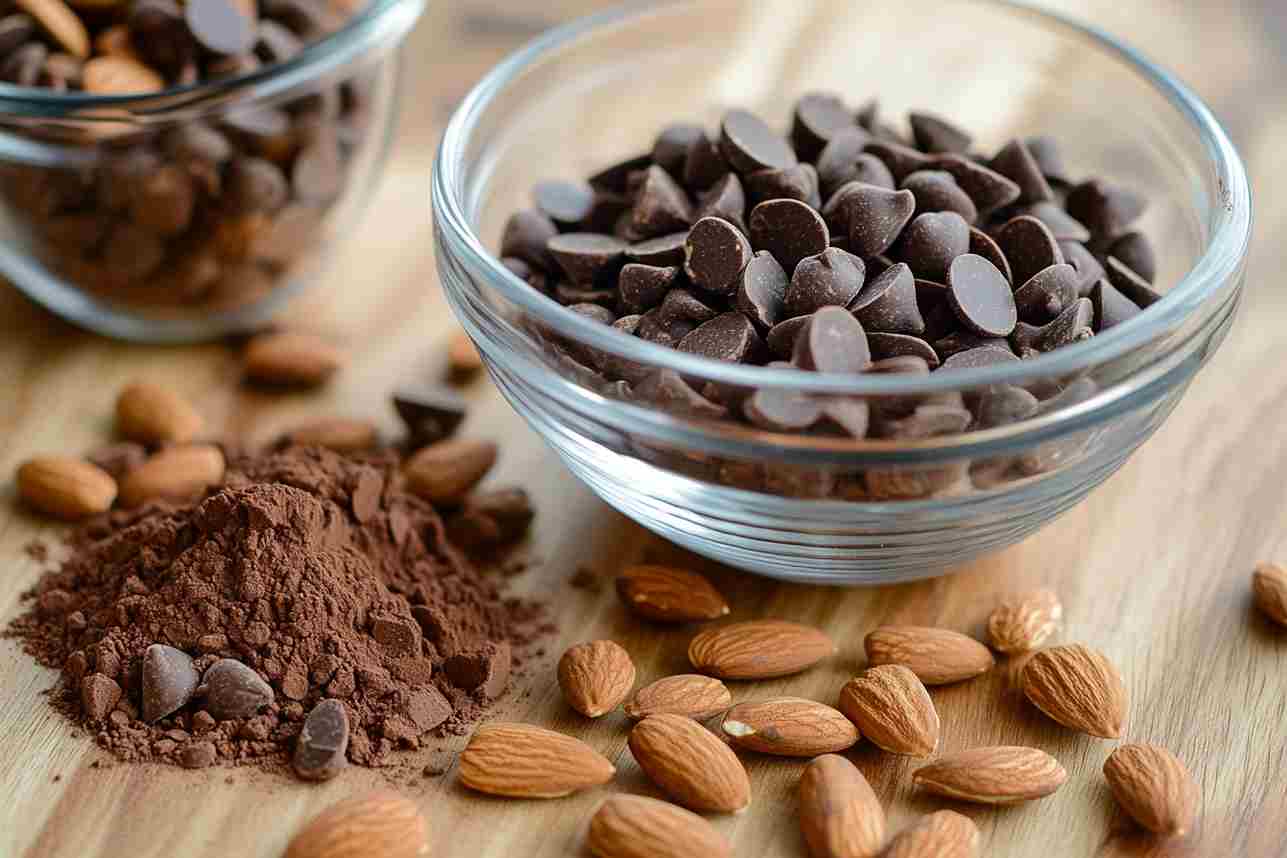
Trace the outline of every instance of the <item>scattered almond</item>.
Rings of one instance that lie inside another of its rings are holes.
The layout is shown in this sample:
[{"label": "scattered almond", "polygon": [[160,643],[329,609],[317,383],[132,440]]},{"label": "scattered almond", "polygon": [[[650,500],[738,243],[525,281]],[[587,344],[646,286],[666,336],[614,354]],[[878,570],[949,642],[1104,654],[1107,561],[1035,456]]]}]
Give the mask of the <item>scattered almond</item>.
[{"label": "scattered almond", "polygon": [[610,781],[616,771],[611,762],[580,740],[560,733],[526,724],[493,722],[478,726],[459,760],[459,778],[467,787],[486,794],[520,798],[551,798],[563,796]]},{"label": "scattered almond", "polygon": [[885,839],[886,822],[883,807],[865,777],[848,759],[830,753],[817,758],[808,765],[800,778],[799,789],[799,818],[802,832],[812,858],[869,858],[878,854]]},{"label": "scattered almond", "polygon": [[635,665],[624,648],[610,639],[572,645],[563,655],[559,662],[557,674],[560,687],[567,702],[576,710],[587,717],[596,718],[616,708],[625,698],[633,687],[636,675]]},{"label": "scattered almond", "polygon": [[673,567],[657,565],[638,565],[625,569],[616,580],[617,592],[627,607],[643,618],[657,622],[674,623],[692,622],[716,619],[729,613],[729,604],[706,578],[696,573]]},{"label": "scattered almond", "polygon": [[165,88],[165,80],[160,74],[138,60],[122,55],[103,55],[85,61],[82,72],[83,86],[86,92],[101,95],[128,95],[156,92]]},{"label": "scattered almond", "polygon": [[1254,572],[1252,581],[1254,598],[1257,606],[1269,619],[1281,625],[1287,626],[1287,570],[1280,566],[1272,564],[1261,564]]},{"label": "scattered almond", "polygon": [[79,59],[83,60],[89,57],[90,41],[87,29],[75,12],[62,0],[15,0],[15,5],[36,20],[66,51]]},{"label": "scattered almond", "polygon": [[1021,653],[1035,649],[1043,644],[1058,629],[1063,610],[1057,595],[1051,589],[1041,589],[1025,594],[1012,596],[1002,601],[989,617],[988,625],[989,635],[993,648],[1003,653]]},{"label": "scattered almond", "polygon": [[913,773],[913,782],[925,790],[945,797],[983,804],[1009,804],[1041,798],[1055,792],[1067,779],[1067,773],[1055,758],[1038,749],[1016,746],[996,746],[976,748],[947,755]]},{"label": "scattered almond", "polygon": [[1102,738],[1116,738],[1121,736],[1127,712],[1127,692],[1120,674],[1115,667],[1102,653],[1080,644],[1072,644],[1043,650],[1032,657],[1024,666],[1021,678],[1023,692],[1030,702],[1052,719],[1075,730]]},{"label": "scattered almond", "polygon": [[119,395],[116,402],[116,429],[122,437],[146,444],[187,443],[197,437],[204,429],[204,420],[188,401],[173,391],[151,383],[141,382],[128,385]]},{"label": "scattered almond", "polygon": [[108,511],[115,500],[118,488],[116,480],[104,470],[84,460],[65,457],[40,457],[28,461],[20,466],[17,472],[17,489],[22,500],[31,507],[47,515],[70,521],[82,519]]},{"label": "scattered almond", "polygon": [[341,417],[332,417],[314,421],[295,428],[286,434],[282,440],[286,444],[319,446],[341,453],[350,453],[369,449],[375,446],[379,439],[378,429],[371,421]]},{"label": "scattered almond", "polygon": [[962,814],[949,810],[941,810],[923,817],[892,840],[881,858],[977,858],[979,853],[980,833],[974,822]]},{"label": "scattered almond", "polygon": [[870,665],[901,664],[907,667],[926,685],[944,685],[969,679],[991,670],[995,663],[992,653],[977,640],[955,631],[931,627],[887,625],[879,627],[866,636],[865,647]]},{"label": "scattered almond", "polygon": [[720,812],[738,812],[750,805],[750,784],[745,768],[731,749],[694,720],[679,715],[662,714],[648,716],[636,724],[631,732],[628,744],[637,762],[648,777],[675,801],[695,811]]},{"label": "scattered almond", "polygon": [[660,679],[640,689],[624,707],[625,714],[632,719],[637,720],[656,714],[675,714],[703,721],[727,710],[731,704],[731,694],[726,686],[718,679],[697,674],[681,674]]},{"label": "scattered almond", "polygon": [[726,712],[721,725],[722,732],[734,746],[761,753],[797,757],[813,757],[847,749],[859,741],[860,735],[853,723],[837,710],[818,702],[794,697],[779,697],[766,700],[739,703]]},{"label": "scattered almond", "polygon": [[120,486],[120,499],[123,506],[134,507],[153,500],[179,501],[192,499],[223,480],[226,461],[221,450],[214,445],[184,445],[164,448],[124,476]]},{"label": "scattered almond", "polygon": [[606,800],[591,820],[587,836],[587,844],[591,853],[600,858],[732,858],[733,850],[727,840],[705,818],[670,803],[647,797],[631,795],[616,795]]},{"label": "scattered almond", "polygon": [[428,824],[412,801],[391,791],[385,790],[338,802],[322,812],[298,832],[287,847],[285,858],[415,858],[428,854]]},{"label": "scattered almond", "polygon": [[432,444],[416,452],[403,466],[408,489],[435,504],[458,504],[483,478],[495,464],[498,454],[498,447],[494,442],[472,439],[449,439]]},{"label": "scattered almond", "polygon": [[931,756],[937,748],[940,731],[940,720],[934,705],[923,683],[910,669],[902,665],[891,664],[873,667],[852,679],[841,689],[838,706],[841,712],[856,725],[862,734],[883,750],[893,753],[921,757]]},{"label": "scattered almond", "polygon": [[1103,772],[1116,799],[1126,813],[1143,827],[1156,834],[1171,836],[1183,836],[1191,829],[1197,812],[1200,792],[1183,763],[1168,750],[1157,745],[1129,744],[1116,748],[1103,765]]},{"label": "scattered almond", "polygon": [[312,387],[326,383],[342,365],[342,356],[336,348],[324,339],[313,335],[295,332],[276,332],[257,335],[247,345],[243,358],[245,374],[253,381],[266,385]]},{"label": "scattered almond", "polygon": [[449,340],[447,354],[449,375],[455,380],[465,380],[474,376],[483,368],[483,361],[474,343],[463,330],[457,330]]},{"label": "scattered almond", "polygon": [[740,622],[705,630],[693,638],[688,649],[689,660],[697,670],[726,679],[766,679],[798,673],[835,653],[836,647],[826,634],[815,628],[787,621],[770,619]]}]

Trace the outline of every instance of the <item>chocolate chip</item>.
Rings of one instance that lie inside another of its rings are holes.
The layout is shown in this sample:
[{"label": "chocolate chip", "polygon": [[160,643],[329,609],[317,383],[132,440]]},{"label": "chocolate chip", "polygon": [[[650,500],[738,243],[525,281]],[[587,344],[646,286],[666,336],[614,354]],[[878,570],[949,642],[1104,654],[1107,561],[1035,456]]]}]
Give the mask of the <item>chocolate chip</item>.
[{"label": "chocolate chip", "polygon": [[796,339],[793,354],[793,361],[802,368],[825,373],[860,373],[870,364],[870,353],[865,332],[858,320],[842,307],[825,307],[813,314]]},{"label": "chocolate chip", "polygon": [[743,404],[743,412],[749,421],[759,427],[775,431],[802,431],[814,425],[822,416],[821,401],[795,390],[780,388],[766,388],[755,391]]},{"label": "chocolate chip", "polygon": [[865,259],[880,254],[891,248],[912,219],[916,202],[911,190],[894,191],[872,185],[856,184],[847,186],[837,193],[838,217],[846,223],[850,252]]},{"label": "chocolate chip", "polygon": [[683,169],[683,183],[692,190],[701,190],[709,187],[729,172],[730,168],[722,153],[718,144],[708,134],[704,134],[690,145]]},{"label": "chocolate chip", "polygon": [[1106,274],[1110,283],[1126,297],[1141,308],[1147,308],[1162,298],[1161,293],[1157,292],[1150,284],[1116,257],[1110,256],[1105,261]]},{"label": "chocolate chip", "polygon": [[[616,319],[616,315],[608,308],[599,304],[591,302],[575,302],[567,305],[569,310],[604,325],[612,325]],[[610,302],[612,297],[610,293],[605,299]],[[611,290],[602,290],[609,292]]]},{"label": "chocolate chip", "polygon": [[635,263],[629,263],[623,267],[618,282],[618,293],[621,306],[626,312],[640,314],[661,304],[667,293],[678,284],[681,272],[676,266],[660,267]]},{"label": "chocolate chip", "polygon": [[1051,266],[1036,274],[1013,293],[1019,316],[1023,321],[1035,324],[1043,324],[1054,319],[1078,298],[1078,275],[1071,265],[1061,264]]},{"label": "chocolate chip", "polygon": [[252,48],[259,33],[253,13],[254,6],[236,2],[236,0],[187,0],[184,6],[184,14],[190,32],[206,50],[219,55],[233,55],[246,53]]},{"label": "chocolate chip", "polygon": [[1056,203],[1050,202],[1040,202],[1020,209],[1016,214],[1025,214],[1036,218],[1044,223],[1057,241],[1089,242],[1091,236],[1090,231],[1082,224],[1069,215],[1065,210]]},{"label": "chocolate chip", "polygon": [[870,422],[870,406],[866,400],[855,397],[836,397],[821,397],[822,423],[821,429],[833,427],[849,437],[859,439],[866,437]]},{"label": "chocolate chip", "polygon": [[641,172],[653,164],[651,155],[639,155],[614,164],[592,175],[588,180],[589,184],[597,189],[620,194],[628,191],[628,181],[631,174]]},{"label": "chocolate chip", "polygon": [[664,128],[656,139],[652,149],[652,162],[666,171],[676,178],[682,180],[685,163],[690,146],[705,135],[704,129],[699,125],[687,123],[677,123]]},{"label": "chocolate chip", "polygon": [[869,160],[874,156],[865,155],[866,148],[871,142],[871,137],[864,129],[852,125],[836,133],[821,152],[816,161],[816,167],[822,196],[828,197],[845,184],[863,178],[860,174],[873,173],[879,179],[883,179],[888,170],[882,163],[880,167],[874,167]]},{"label": "chocolate chip", "polygon": [[1037,412],[1039,405],[1037,398],[1029,391],[1013,385],[997,385],[987,389],[977,397],[977,402],[974,408],[976,423],[981,430],[1015,423],[1031,417]]},{"label": "chocolate chip", "polygon": [[736,362],[754,362],[763,356],[766,349],[758,333],[750,321],[739,312],[733,311],[718,316],[702,324],[682,339],[677,347],[681,351],[723,361]]},{"label": "chocolate chip", "polygon": [[34,18],[22,12],[14,12],[0,18],[0,56],[7,56],[22,45],[31,41],[38,34],[38,28]]},{"label": "chocolate chip", "polygon": [[627,257],[638,263],[659,267],[679,266],[683,264],[685,259],[685,247],[689,230],[685,230],[632,244],[626,250]]},{"label": "chocolate chip", "polygon": [[970,228],[970,235],[969,252],[982,256],[998,268],[1009,283],[1013,283],[1013,275],[1009,262],[994,239],[986,233],[974,227]]},{"label": "chocolate chip", "polygon": [[933,346],[940,359],[945,360],[951,356],[960,352],[983,347],[991,347],[1009,350],[1009,343],[1005,338],[984,337],[967,330],[959,330],[935,340]]},{"label": "chocolate chip", "polygon": [[231,161],[226,174],[226,197],[232,209],[239,213],[274,212],[285,203],[290,193],[290,188],[285,176],[277,165],[265,159],[254,157],[241,157]]},{"label": "chocolate chip", "polygon": [[821,205],[818,172],[812,164],[802,163],[788,168],[763,170],[745,176],[745,187],[751,204],[755,205],[771,199],[796,199],[818,209]]},{"label": "chocolate chip", "polygon": [[1091,252],[1081,243],[1073,241],[1058,241],[1059,246],[1067,263],[1073,266],[1077,274],[1077,291],[1078,297],[1087,297],[1097,281],[1105,276],[1104,268]]},{"label": "chocolate chip", "polygon": [[1102,332],[1125,322],[1142,312],[1140,308],[1105,279],[1100,279],[1090,291],[1089,298],[1093,306],[1094,320],[1093,328],[1097,333]]},{"label": "chocolate chip", "polygon": [[[610,288],[599,288],[576,286],[564,283],[558,283],[553,290],[553,296],[559,303],[572,309],[578,306],[600,305],[596,309],[606,312],[608,316],[612,315],[608,308],[614,304],[617,298],[616,292]],[[603,315],[595,314],[596,321],[603,321]]]},{"label": "chocolate chip", "polygon": [[898,263],[870,280],[847,306],[869,332],[918,335],[924,332],[925,324],[918,307],[915,277],[905,263]]},{"label": "chocolate chip", "polygon": [[752,258],[753,252],[750,242],[735,225],[724,219],[715,217],[704,217],[695,224],[688,234],[685,244],[684,271],[695,285],[714,293],[724,295],[734,292],[738,287],[738,276]]},{"label": "chocolate chip", "polygon": [[521,210],[512,215],[506,223],[501,243],[501,252],[503,256],[511,256],[521,259],[539,270],[549,272],[552,268],[552,260],[547,250],[548,242],[558,235],[558,228],[550,218],[542,213],[534,210]]},{"label": "chocolate chip", "polygon": [[855,119],[840,96],[828,93],[808,93],[796,103],[793,118],[791,141],[799,158],[808,161],[815,161],[826,145],[837,133],[855,125]]},{"label": "chocolate chip", "polygon": [[906,417],[881,422],[880,431],[881,436],[907,440],[916,440],[959,433],[968,428],[973,418],[969,411],[961,405],[952,403],[927,403],[916,406],[912,413]]},{"label": "chocolate chip", "polygon": [[948,172],[974,203],[980,215],[985,216],[1000,208],[1014,203],[1021,194],[1019,186],[1008,178],[962,155],[950,154],[935,157],[932,161],[932,169]]},{"label": "chocolate chip", "polygon": [[969,223],[975,223],[978,213],[973,201],[959,186],[951,174],[940,170],[919,170],[910,174],[903,180],[901,187],[912,192],[916,199],[916,214],[941,211],[953,211],[959,214]]},{"label": "chocolate chip", "polygon": [[644,178],[638,190],[630,217],[631,236],[635,241],[666,235],[685,228],[692,222],[693,214],[691,205],[683,188],[678,185],[673,178],[660,167],[654,165],[646,170]]},{"label": "chocolate chip", "polygon": [[690,416],[709,419],[720,419],[727,415],[727,408],[706,398],[696,391],[672,370],[658,370],[648,375],[635,386],[635,393],[639,399],[655,404],[667,411],[683,416]]},{"label": "chocolate chip", "polygon": [[165,258],[165,245],[159,237],[135,224],[126,222],[118,224],[104,241],[103,258],[104,273],[116,284],[127,285],[144,280],[158,270]]},{"label": "chocolate chip", "polygon": [[932,114],[921,112],[911,112],[908,117],[917,147],[927,153],[947,153],[966,152],[972,143],[972,137],[960,128],[942,118]]},{"label": "chocolate chip", "polygon": [[1011,340],[1013,347],[1022,354],[1024,350],[1031,349],[1040,352],[1048,352],[1093,337],[1094,308],[1090,299],[1080,298],[1054,320],[1043,326],[1036,326],[1021,322],[1016,325]]},{"label": "chocolate chip", "polygon": [[[736,299],[736,307],[752,321],[766,331],[776,326],[783,316],[786,296],[790,281],[782,267],[770,253],[762,251],[754,255],[741,274]],[[790,355],[789,346],[784,353]]]},{"label": "chocolate chip", "polygon": [[1013,330],[1018,318],[1015,297],[1010,285],[998,269],[981,256],[965,253],[952,262],[948,275],[948,299],[958,318],[974,332],[984,337],[1006,337]]},{"label": "chocolate chip", "polygon": [[573,283],[580,286],[596,285],[612,282],[625,262],[626,243],[612,236],[590,233],[566,233],[553,236],[547,242],[546,247],[550,254]]},{"label": "chocolate chip", "polygon": [[396,389],[392,398],[395,409],[407,429],[411,444],[417,448],[437,441],[444,440],[455,434],[468,412],[468,403],[460,394],[448,387],[424,385]]},{"label": "chocolate chip", "polygon": [[786,319],[779,322],[772,327],[766,336],[766,343],[774,354],[781,358],[788,359],[792,357],[799,334],[811,319],[811,315],[806,315]]},{"label": "chocolate chip", "polygon": [[990,346],[984,346],[957,352],[944,360],[941,369],[945,370],[974,368],[1004,363],[1014,363],[1020,361],[1011,350]]},{"label": "chocolate chip", "polygon": [[336,699],[324,699],[317,704],[308,715],[297,739],[291,764],[296,774],[303,779],[315,781],[328,780],[340,772],[347,764],[347,752],[350,730],[347,712],[343,704]]},{"label": "chocolate chip", "polygon": [[663,319],[660,314],[660,307],[642,314],[635,332],[636,336],[647,341],[674,348],[682,338],[692,331],[697,326],[692,322],[682,318]]},{"label": "chocolate chip", "polygon": [[946,280],[948,270],[954,259],[968,252],[970,239],[969,226],[961,216],[953,212],[935,212],[921,215],[912,220],[902,231],[896,252],[901,259],[906,262],[918,278],[939,281]]},{"label": "chocolate chip", "polygon": [[15,50],[0,63],[0,80],[11,82],[21,87],[32,87],[36,86],[48,55],[48,48],[40,42],[30,42]]},{"label": "chocolate chip", "polygon": [[1033,158],[1046,179],[1055,184],[1063,186],[1068,186],[1072,184],[1064,164],[1058,144],[1052,137],[1044,136],[1028,137],[1025,142]]},{"label": "chocolate chip", "polygon": [[781,169],[795,165],[798,161],[795,153],[784,139],[770,128],[762,119],[744,110],[732,110],[725,114],[721,123],[720,148],[725,160],[739,173],[749,173],[766,169]]},{"label": "chocolate chip", "polygon": [[191,223],[196,200],[196,193],[188,173],[177,165],[165,165],[142,181],[137,189],[130,209],[131,215],[136,223],[163,237],[173,236],[186,230]]},{"label": "chocolate chip", "polygon": [[256,672],[239,661],[225,658],[217,661],[207,669],[201,681],[206,688],[206,709],[218,720],[229,720],[249,717],[256,714],[260,709],[272,703],[275,695],[272,688]]},{"label": "chocolate chip", "polygon": [[596,201],[595,191],[588,183],[556,180],[545,180],[537,183],[533,188],[532,194],[536,208],[550,218],[559,228],[570,231],[576,229],[579,225],[588,220]]},{"label": "chocolate chip", "polygon": [[1155,281],[1157,268],[1156,257],[1151,244],[1141,232],[1130,232],[1121,236],[1108,247],[1107,256],[1115,257],[1146,282],[1151,283]]},{"label": "chocolate chip", "polygon": [[1062,252],[1052,233],[1043,222],[1030,215],[1022,215],[1006,223],[997,233],[996,241],[1010,263],[1014,284],[1024,284],[1033,276],[1051,266],[1064,263]]},{"label": "chocolate chip", "polygon": [[709,189],[699,195],[699,205],[694,218],[719,217],[735,225],[741,230],[746,230],[743,221],[746,205],[746,196],[741,182],[735,174],[729,173]]},{"label": "chocolate chip", "polygon": [[793,274],[798,263],[806,257],[821,253],[829,247],[830,235],[825,222],[816,210],[798,200],[781,199],[767,201],[756,206],[751,212],[749,227],[751,242],[755,250],[768,250],[789,274]]},{"label": "chocolate chip", "polygon": [[806,257],[797,265],[785,294],[785,312],[792,317],[811,313],[825,306],[848,306],[862,290],[865,278],[865,266],[861,259],[843,250],[832,247],[814,256]]},{"label": "chocolate chip", "polygon": [[940,360],[932,345],[919,337],[903,334],[875,332],[868,332],[867,337],[873,359],[877,362],[892,358],[914,356],[923,360],[929,369],[939,366]]},{"label": "chocolate chip", "polygon": [[[145,64],[159,71],[167,78],[176,78],[184,67],[191,64],[196,53],[193,36],[201,37],[185,19],[184,9],[171,0],[139,0],[130,6],[126,22],[133,51]],[[204,13],[189,11],[189,15]],[[241,53],[237,50],[226,53]]]},{"label": "chocolate chip", "polygon": [[864,150],[883,162],[894,180],[900,181],[909,174],[917,170],[925,168],[933,162],[932,158],[913,148],[891,140],[880,139],[869,141]]},{"label": "chocolate chip", "polygon": [[697,323],[709,321],[720,313],[709,306],[688,289],[677,288],[671,290],[665,297],[658,310],[659,317],[663,320],[683,319]]},{"label": "chocolate chip", "polygon": [[273,20],[266,19],[261,21],[257,27],[254,52],[257,57],[265,63],[281,63],[290,60],[303,49],[303,42],[286,27]]},{"label": "chocolate chip", "polygon": [[1141,196],[1125,188],[1113,185],[1099,179],[1092,179],[1073,188],[1067,197],[1066,208],[1069,215],[1084,225],[1097,238],[1111,238],[1126,232],[1134,221],[1144,212],[1147,203]]},{"label": "chocolate chip", "polygon": [[447,660],[443,667],[444,672],[453,685],[468,691],[480,691],[486,699],[496,699],[505,690],[511,670],[512,657],[509,643],[503,642],[489,642],[478,648],[458,653]]},{"label": "chocolate chip", "polygon": [[1029,204],[1054,200],[1054,194],[1038,163],[1026,144],[1022,140],[1014,139],[1005,145],[988,164],[989,168],[1014,182],[1020,188],[1020,194],[1016,201],[1021,204]]},{"label": "chocolate chip", "polygon": [[141,708],[143,719],[150,723],[159,720],[176,711],[187,703],[194,694],[199,678],[191,657],[182,651],[163,644],[153,644],[144,651],[141,668]]}]

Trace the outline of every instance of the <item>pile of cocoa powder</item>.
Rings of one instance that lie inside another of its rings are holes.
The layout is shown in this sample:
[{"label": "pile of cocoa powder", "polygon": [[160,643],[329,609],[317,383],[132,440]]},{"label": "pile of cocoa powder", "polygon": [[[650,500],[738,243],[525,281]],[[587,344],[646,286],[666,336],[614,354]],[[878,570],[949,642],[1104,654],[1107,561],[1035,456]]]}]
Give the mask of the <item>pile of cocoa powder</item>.
[{"label": "pile of cocoa powder", "polygon": [[[320,448],[295,447],[232,462],[223,487],[191,505],[158,504],[109,514],[78,528],[68,540],[69,556],[33,588],[30,607],[8,630],[40,664],[62,669],[62,681],[50,697],[56,707],[94,732],[100,745],[124,760],[154,760],[198,767],[213,763],[284,762],[309,710],[324,698],[341,700],[350,724],[348,759],[363,766],[385,765],[394,750],[419,748],[428,734],[461,733],[505,690],[509,673],[549,629],[540,604],[505,596],[498,581],[482,574],[450,541],[435,507],[401,488],[396,455],[382,452],[351,459]],[[217,721],[204,706],[204,687],[176,712],[149,724],[140,717],[142,655],[152,643],[174,647],[192,656],[198,674],[220,659],[232,658],[251,668],[272,686],[274,700],[251,717]]]}]

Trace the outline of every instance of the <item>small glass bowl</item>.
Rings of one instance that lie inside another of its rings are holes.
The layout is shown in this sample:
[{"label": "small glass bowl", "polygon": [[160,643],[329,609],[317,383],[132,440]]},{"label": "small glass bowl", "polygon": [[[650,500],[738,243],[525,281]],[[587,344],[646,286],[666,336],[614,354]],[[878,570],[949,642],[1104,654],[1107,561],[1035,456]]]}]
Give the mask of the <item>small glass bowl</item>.
[{"label": "small glass bowl", "polygon": [[376,0],[335,32],[311,44],[287,60],[237,75],[142,95],[112,96],[0,85],[0,274],[49,310],[85,328],[122,339],[153,342],[190,342],[252,329],[274,314],[288,298],[316,282],[325,254],[359,212],[378,178],[394,130],[399,73],[395,50],[424,9],[427,0]]},{"label": "small glass bowl", "polygon": [[[502,393],[582,480],[610,504],[675,543],[733,566],[796,581],[875,584],[927,577],[1024,538],[1083,498],[1108,477],[1161,425],[1228,331],[1241,294],[1251,222],[1250,190],[1240,157],[1209,110],[1179,82],[1112,36],[1070,19],[1005,0],[834,0],[782,17],[789,5],[737,0],[702,1],[602,13],[547,34],[501,64],[467,97],[447,129],[435,168],[433,202],[440,280]],[[1151,206],[1139,228],[1157,242],[1163,298],[1129,322],[1081,343],[1021,362],[928,375],[830,375],[720,363],[631,337],[563,308],[511,274],[494,254],[507,216],[528,205],[527,190],[540,178],[578,178],[644,150],[661,127],[678,119],[714,124],[729,106],[747,106],[786,128],[794,100],[814,88],[846,93],[853,103],[879,95],[885,116],[920,107],[954,118],[976,132],[985,151],[1015,136],[1046,132],[1060,139],[1073,172],[1122,182],[1149,197]],[[875,407],[898,408],[936,397],[974,397],[997,385],[1023,385],[1044,401],[1037,415],[1018,423],[918,441],[864,440],[773,433],[648,404],[623,382],[608,382],[583,368],[606,357],[652,370],[672,370],[694,387],[735,397],[754,388],[865,398]]]}]

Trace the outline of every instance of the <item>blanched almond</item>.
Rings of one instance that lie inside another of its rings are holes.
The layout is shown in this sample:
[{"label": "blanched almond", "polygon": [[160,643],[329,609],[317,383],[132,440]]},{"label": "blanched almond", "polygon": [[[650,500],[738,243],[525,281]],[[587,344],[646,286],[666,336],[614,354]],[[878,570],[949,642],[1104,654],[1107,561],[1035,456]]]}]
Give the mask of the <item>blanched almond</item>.
[{"label": "blanched almond", "polygon": [[461,782],[471,789],[493,795],[522,798],[550,798],[563,796],[610,781],[615,773],[613,764],[580,740],[560,733],[526,724],[493,722],[481,725],[476,729],[460,759],[459,775]]},{"label": "blanched almond", "polygon": [[697,670],[726,679],[766,679],[798,673],[835,653],[835,645],[828,636],[818,629],[792,622],[771,619],[740,622],[709,629],[700,633],[691,640],[688,653],[690,661]]},{"label": "blanched almond", "polygon": [[1041,589],[1029,593],[1012,596],[1002,601],[989,617],[988,625],[989,635],[993,648],[1001,652],[1010,653],[1026,652],[1041,646],[1058,628],[1063,612],[1062,606],[1056,594],[1051,589]]},{"label": "blanched almond", "polygon": [[628,653],[618,644],[608,639],[574,645],[564,652],[558,666],[558,682],[569,705],[587,717],[596,718],[616,708],[630,692],[634,685],[636,669]]},{"label": "blanched almond", "polygon": [[732,858],[733,852],[727,840],[705,818],[670,803],[647,797],[631,795],[616,795],[606,800],[591,820],[587,836],[587,844],[591,853],[599,858]]},{"label": "blanched almond", "polygon": [[1093,736],[1104,738],[1116,738],[1121,735],[1126,718],[1127,692],[1121,676],[1114,665],[1100,652],[1079,643],[1047,649],[1037,653],[1025,664],[1021,678],[1024,694],[1036,707],[1058,723]]},{"label": "blanched almond", "polygon": [[187,445],[164,448],[124,476],[120,488],[120,497],[123,507],[134,507],[153,500],[185,501],[197,497],[210,487],[222,483],[225,470],[225,458],[220,448],[212,445]]},{"label": "blanched almond", "polygon": [[859,742],[859,732],[852,722],[836,709],[814,701],[792,697],[780,697],[764,700],[739,703],[726,712],[721,725],[722,733],[737,747],[767,754],[798,757],[812,757],[844,750]]},{"label": "blanched almond", "polygon": [[119,395],[116,402],[116,428],[121,437],[147,444],[186,443],[197,437],[204,429],[204,420],[190,403],[173,391],[151,383],[139,382],[127,386]]},{"label": "blanched almond", "polygon": [[940,731],[940,720],[934,705],[924,685],[910,669],[902,665],[881,665],[871,668],[849,681],[840,692],[839,710],[855,724],[863,735],[882,749],[892,753],[923,757],[933,754],[937,748]]},{"label": "blanched almond", "polygon": [[117,495],[117,483],[106,471],[84,460],[66,457],[41,457],[27,461],[19,467],[16,478],[18,493],[25,503],[44,514],[68,521],[79,520],[108,511]]},{"label": "blanched almond", "polygon": [[975,823],[965,815],[949,810],[940,810],[922,818],[893,839],[880,858],[977,858],[979,851],[980,833]]},{"label": "blanched almond", "polygon": [[629,737],[629,746],[636,760],[647,776],[676,802],[698,812],[738,812],[750,804],[750,784],[745,768],[731,749],[694,720],[678,715],[662,714],[649,716],[636,724]]},{"label": "blanched almond", "polygon": [[625,569],[616,580],[617,592],[624,603],[636,614],[652,621],[670,623],[691,622],[716,619],[729,613],[729,607],[724,598],[705,577],[690,571],[662,565],[638,565]]},{"label": "blanched almond", "polygon": [[1057,760],[1039,749],[1016,746],[996,746],[976,748],[947,755],[913,773],[913,782],[927,791],[947,797],[982,804],[1010,804],[1039,798],[1052,794],[1066,781],[1067,773]]},{"label": "blanched almond", "polygon": [[631,701],[627,702],[624,707],[625,715],[636,720],[655,714],[675,714],[703,721],[727,710],[731,704],[731,695],[727,687],[718,679],[697,674],[682,674],[658,680],[638,690]]},{"label": "blanched almond", "polygon": [[878,853],[884,841],[886,824],[884,809],[864,776],[851,762],[843,757],[829,754],[813,760],[801,776],[799,787],[800,822],[802,832],[812,858],[870,858]]},{"label": "blanched almond", "polygon": [[1153,833],[1170,836],[1183,836],[1192,828],[1200,797],[1197,787],[1183,763],[1168,750],[1157,745],[1129,744],[1116,748],[1103,765],[1103,772],[1116,799],[1126,813],[1142,826]]},{"label": "blanched almond", "polygon": [[408,488],[416,494],[435,504],[458,504],[482,480],[495,464],[499,451],[495,442],[461,438],[437,442],[419,450],[402,466]]},{"label": "blanched almond", "polygon": [[984,645],[970,637],[947,629],[931,627],[889,625],[879,627],[867,635],[865,642],[866,651],[870,665],[901,664],[909,668],[926,685],[938,685],[954,683],[975,677],[991,669],[996,663],[991,653]]}]

